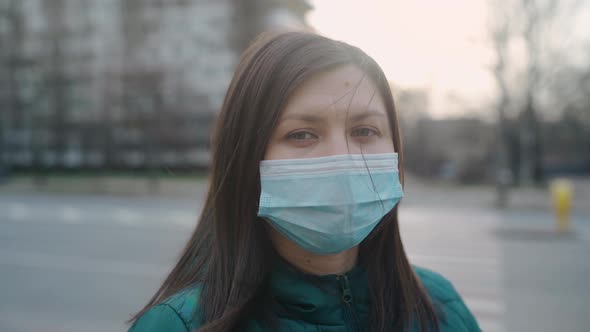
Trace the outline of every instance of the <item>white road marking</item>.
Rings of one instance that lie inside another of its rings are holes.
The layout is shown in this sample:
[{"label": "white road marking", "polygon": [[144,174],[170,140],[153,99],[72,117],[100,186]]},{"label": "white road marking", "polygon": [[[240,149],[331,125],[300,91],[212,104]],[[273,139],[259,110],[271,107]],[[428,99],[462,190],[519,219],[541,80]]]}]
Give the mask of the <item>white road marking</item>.
[{"label": "white road marking", "polygon": [[120,209],[116,209],[113,216],[115,220],[123,224],[130,226],[139,226],[141,223],[141,219],[142,219],[140,214],[134,211],[129,209],[119,208]]},{"label": "white road marking", "polygon": [[434,255],[412,254],[408,254],[410,260],[415,260],[421,263],[436,263],[449,264],[472,265],[476,265],[495,268],[499,268],[500,264],[497,259],[492,259],[485,257],[472,257],[462,256]]},{"label": "white road marking", "polygon": [[487,316],[503,316],[506,312],[506,307],[503,301],[497,299],[493,300],[478,298],[464,297],[464,301],[469,309],[474,312],[478,312]]},{"label": "white road marking", "polygon": [[501,321],[495,319],[483,318],[481,319],[477,319],[478,324],[481,330],[485,332],[505,332],[506,330],[505,326],[504,325]]},{"label": "white road marking", "polygon": [[21,221],[27,219],[28,216],[29,218],[30,212],[30,208],[23,204],[19,203],[15,203],[10,205],[9,210],[9,217],[14,220]]},{"label": "white road marking", "polygon": [[160,278],[168,271],[169,267],[155,264],[141,263],[124,261],[106,260],[102,260],[85,257],[73,256],[67,256],[35,252],[22,252],[10,250],[0,250],[0,266],[7,266],[5,265],[28,267],[53,270],[58,269],[80,272],[104,274],[105,273],[131,276]]},{"label": "white road marking", "polygon": [[63,222],[70,224],[78,224],[82,223],[82,214],[80,210],[80,209],[69,206],[62,206],[59,211],[59,214]]},{"label": "white road marking", "polygon": [[166,215],[165,220],[163,220],[164,224],[170,224],[191,228],[195,226],[197,221],[196,222],[197,217],[195,214],[178,212],[173,212],[175,213],[168,214]]}]

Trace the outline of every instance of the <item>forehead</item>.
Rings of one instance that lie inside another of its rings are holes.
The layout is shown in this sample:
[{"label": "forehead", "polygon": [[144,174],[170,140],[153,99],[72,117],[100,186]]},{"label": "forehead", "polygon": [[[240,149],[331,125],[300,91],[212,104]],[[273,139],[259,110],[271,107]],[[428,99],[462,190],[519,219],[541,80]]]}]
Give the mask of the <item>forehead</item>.
[{"label": "forehead", "polygon": [[352,65],[339,67],[328,71],[317,73],[299,87],[290,97],[284,110],[283,114],[304,112],[311,111],[316,112],[324,110],[338,110],[343,109],[349,111],[364,111],[368,109],[385,113],[385,108],[382,97],[379,92],[376,86],[366,74],[357,67]]}]

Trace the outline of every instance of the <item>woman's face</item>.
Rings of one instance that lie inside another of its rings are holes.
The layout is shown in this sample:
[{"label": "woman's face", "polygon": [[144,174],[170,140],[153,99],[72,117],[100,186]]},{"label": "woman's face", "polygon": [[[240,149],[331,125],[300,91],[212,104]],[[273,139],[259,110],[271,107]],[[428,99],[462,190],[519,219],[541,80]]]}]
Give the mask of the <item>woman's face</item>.
[{"label": "woman's face", "polygon": [[265,155],[265,159],[283,159],[308,158],[347,154],[366,154],[395,152],[390,128],[385,106],[381,96],[376,87],[362,71],[354,66],[344,66],[333,70],[317,74],[296,90],[289,99],[273,133]]}]

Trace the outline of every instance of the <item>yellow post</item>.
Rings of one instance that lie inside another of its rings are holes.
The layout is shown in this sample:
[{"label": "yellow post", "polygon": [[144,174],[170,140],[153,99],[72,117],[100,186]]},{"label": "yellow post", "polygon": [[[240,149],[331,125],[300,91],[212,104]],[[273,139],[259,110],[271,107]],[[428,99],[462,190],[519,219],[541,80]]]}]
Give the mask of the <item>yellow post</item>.
[{"label": "yellow post", "polygon": [[557,179],[552,181],[550,187],[556,219],[556,230],[561,233],[569,231],[569,227],[570,221],[569,221],[572,202],[573,194],[573,186],[572,182],[566,179]]}]

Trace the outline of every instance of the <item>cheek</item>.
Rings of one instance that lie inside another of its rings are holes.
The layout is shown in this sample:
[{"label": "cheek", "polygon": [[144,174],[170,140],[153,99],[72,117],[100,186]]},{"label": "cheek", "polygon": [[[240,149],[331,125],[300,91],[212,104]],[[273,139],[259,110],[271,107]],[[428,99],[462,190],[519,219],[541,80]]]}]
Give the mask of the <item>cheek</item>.
[{"label": "cheek", "polygon": [[281,159],[280,157],[285,148],[281,148],[281,141],[279,137],[282,133],[280,132],[279,128],[275,128],[270,138],[265,152],[264,159],[267,160],[277,159]]},{"label": "cheek", "polygon": [[391,153],[396,152],[394,146],[393,141],[388,137],[383,137],[369,144],[366,144],[362,145],[362,149],[364,153]]},{"label": "cheek", "polygon": [[288,146],[284,140],[277,139],[273,138],[270,141],[267,147],[264,157],[265,160],[287,159],[291,159],[299,157],[295,154],[296,150]]},{"label": "cheek", "polygon": [[274,157],[274,156],[280,153],[280,149],[274,139],[271,139],[267,147],[265,152],[264,159],[266,160],[279,159]]},{"label": "cheek", "polygon": [[319,157],[323,156],[321,146],[322,145],[316,144],[310,147],[300,148],[294,147],[287,143],[279,143],[275,144],[269,144],[266,152],[264,158],[266,160],[289,159],[308,158]]}]

